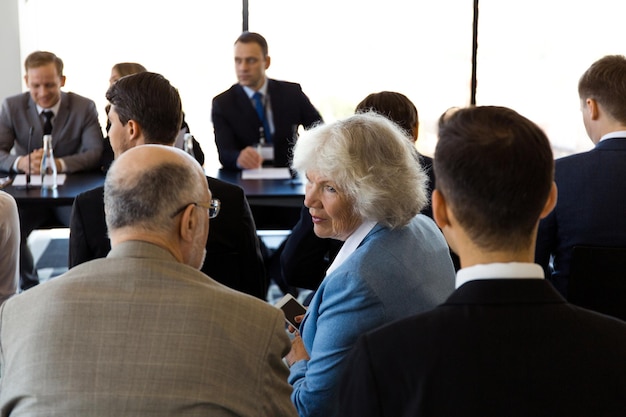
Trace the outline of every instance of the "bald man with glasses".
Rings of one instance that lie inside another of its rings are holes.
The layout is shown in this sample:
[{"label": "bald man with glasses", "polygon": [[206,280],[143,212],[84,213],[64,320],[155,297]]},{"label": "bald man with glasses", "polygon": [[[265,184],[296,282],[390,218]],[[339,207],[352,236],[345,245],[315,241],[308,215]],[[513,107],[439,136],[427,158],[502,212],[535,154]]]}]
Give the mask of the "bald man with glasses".
[{"label": "bald man with glasses", "polygon": [[[0,311],[1,346],[0,408],[4,416],[18,411],[25,415],[65,416],[70,415],[92,416],[113,415],[152,416],[296,416],[296,411],[290,400],[291,387],[287,382],[288,370],[281,358],[291,349],[282,311],[262,301],[221,285],[199,271],[206,254],[205,243],[221,206],[206,186],[204,172],[194,158],[175,147],[150,144],[131,148],[115,160],[107,176],[104,193],[106,218],[112,249],[106,258],[87,262],[48,282],[6,302]],[[32,320],[20,320],[27,311]]]}]

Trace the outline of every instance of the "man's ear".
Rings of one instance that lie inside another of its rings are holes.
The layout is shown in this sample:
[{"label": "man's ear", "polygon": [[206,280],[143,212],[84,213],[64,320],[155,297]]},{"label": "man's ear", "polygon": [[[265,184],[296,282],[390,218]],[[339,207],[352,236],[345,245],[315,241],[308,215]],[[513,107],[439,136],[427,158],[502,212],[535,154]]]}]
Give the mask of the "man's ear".
[{"label": "man's ear", "polygon": [[66,76],[62,75],[64,76],[60,76],[60,86],[63,87],[65,86],[66,78]]},{"label": "man's ear", "polygon": [[448,206],[444,196],[438,189],[434,189],[431,197],[432,205],[433,217],[440,229],[444,229],[446,226],[450,225],[450,220],[448,214]]},{"label": "man's ear", "polygon": [[181,240],[189,243],[193,241],[194,235],[194,231],[197,226],[197,217],[193,214],[196,214],[196,206],[190,203],[181,215],[181,219],[179,227],[179,233]]},{"label": "man's ear", "polygon": [[558,190],[555,182],[553,181],[549,195],[544,207],[540,215],[540,219],[545,218],[553,210],[556,205],[558,197]]},{"label": "man's ear", "polygon": [[139,123],[132,119],[130,119],[127,123],[128,135],[129,133],[129,139],[131,142],[135,142],[135,146],[139,140],[139,139],[143,137],[142,129]]},{"label": "man's ear", "polygon": [[585,101],[586,105],[586,111],[588,111],[589,112],[590,120],[597,120],[599,117],[599,111],[598,104],[596,100],[591,98],[587,98]]},{"label": "man's ear", "polygon": [[266,71],[270,66],[271,62],[271,58],[269,55],[265,57],[265,67],[264,67]]}]

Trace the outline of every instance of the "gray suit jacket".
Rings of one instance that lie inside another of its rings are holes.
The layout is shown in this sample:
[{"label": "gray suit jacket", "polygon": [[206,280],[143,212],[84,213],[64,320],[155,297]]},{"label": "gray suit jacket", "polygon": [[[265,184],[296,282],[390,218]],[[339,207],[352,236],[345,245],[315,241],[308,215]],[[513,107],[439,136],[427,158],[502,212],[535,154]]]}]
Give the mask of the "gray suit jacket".
[{"label": "gray suit jacket", "polygon": [[170,253],[154,245],[143,242],[125,242],[114,247],[108,257],[81,264],[63,275],[8,300],[0,309],[0,415],[93,416],[292,416],[297,414],[289,398],[291,389],[287,382],[288,371],[281,359],[290,349],[282,312],[262,301],[222,286],[197,270],[175,261]]},{"label": "gray suit jacket", "polygon": [[[52,141],[55,157],[63,159],[67,172],[74,172],[97,168],[102,151],[103,141],[102,131],[98,121],[98,114],[93,101],[76,94],[61,92],[61,104],[58,112],[53,119]],[[34,128],[30,146],[31,150],[43,147],[43,122],[37,111],[36,105],[27,92],[4,99],[0,112],[0,170],[10,172],[18,156],[27,154],[30,128]],[[13,148],[15,153],[10,153]]]},{"label": "gray suit jacket", "polygon": [[13,197],[4,191],[0,191],[0,295],[0,304],[10,297],[16,294],[19,283],[19,268],[20,225],[17,206]]}]

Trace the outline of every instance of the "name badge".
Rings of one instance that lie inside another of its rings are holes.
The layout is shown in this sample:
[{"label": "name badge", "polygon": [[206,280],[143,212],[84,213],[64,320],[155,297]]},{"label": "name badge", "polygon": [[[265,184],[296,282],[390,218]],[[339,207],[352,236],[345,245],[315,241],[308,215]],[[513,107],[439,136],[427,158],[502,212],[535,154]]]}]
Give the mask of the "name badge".
[{"label": "name badge", "polygon": [[259,145],[257,149],[264,161],[273,160],[274,160],[274,148],[271,144],[269,145]]}]

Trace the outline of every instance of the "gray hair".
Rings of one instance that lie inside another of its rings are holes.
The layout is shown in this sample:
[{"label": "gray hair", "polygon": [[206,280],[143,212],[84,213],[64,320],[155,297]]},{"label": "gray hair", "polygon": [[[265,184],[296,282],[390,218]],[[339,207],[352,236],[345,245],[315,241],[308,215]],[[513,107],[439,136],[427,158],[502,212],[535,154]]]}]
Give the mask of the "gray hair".
[{"label": "gray hair", "polygon": [[419,163],[417,151],[405,133],[395,124],[385,117],[372,112],[366,112],[326,125],[320,125],[304,133],[295,144],[292,167],[303,175],[308,171],[314,171],[333,180],[339,189],[353,204],[355,212],[364,220],[372,220],[392,228],[404,226],[423,209],[428,200],[426,188],[427,177]]},{"label": "gray hair", "polygon": [[200,186],[197,181],[198,174],[193,164],[184,164],[168,162],[157,166],[131,178],[124,177],[123,172],[112,169],[106,179],[104,196],[107,228],[113,230],[125,227],[136,227],[155,232],[169,232],[176,222],[171,216],[183,205],[198,201],[202,198]]}]

